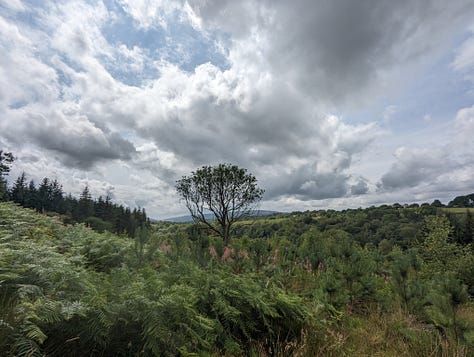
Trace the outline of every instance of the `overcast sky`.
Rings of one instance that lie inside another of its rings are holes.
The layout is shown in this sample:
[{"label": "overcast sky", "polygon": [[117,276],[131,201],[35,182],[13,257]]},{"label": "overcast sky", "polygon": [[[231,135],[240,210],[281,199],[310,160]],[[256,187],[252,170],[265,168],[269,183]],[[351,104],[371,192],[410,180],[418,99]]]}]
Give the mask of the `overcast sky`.
[{"label": "overcast sky", "polygon": [[367,206],[388,203],[431,202],[435,197],[446,203],[457,195],[474,193],[474,0],[375,0],[369,1],[285,0],[197,0],[181,1],[149,0],[59,1],[37,0],[0,0],[0,149],[13,152],[17,159],[8,180],[12,181],[23,171],[38,183],[45,176],[59,179],[66,192],[78,194],[87,183],[95,197],[111,192],[116,202],[146,208],[149,215],[159,219],[187,213],[174,190],[175,181],[200,166],[223,162],[234,163],[251,171],[266,192],[260,208],[284,211]]}]

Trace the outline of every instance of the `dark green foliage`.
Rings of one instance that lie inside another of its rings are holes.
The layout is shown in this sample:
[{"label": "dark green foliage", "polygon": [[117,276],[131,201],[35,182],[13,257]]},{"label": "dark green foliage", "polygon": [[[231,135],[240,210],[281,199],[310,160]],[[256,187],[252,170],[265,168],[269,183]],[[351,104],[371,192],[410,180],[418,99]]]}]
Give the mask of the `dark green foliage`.
[{"label": "dark green foliage", "polygon": [[36,187],[34,181],[31,181],[27,184],[25,173],[22,173],[14,183],[9,193],[9,199],[25,207],[33,208],[42,213],[53,212],[60,214],[65,223],[74,223],[83,222],[91,228],[100,232],[107,231],[134,237],[139,227],[150,227],[150,222],[146,214],[145,209],[140,208],[131,210],[120,205],[114,204],[108,194],[104,200],[101,196],[96,200],[92,199],[88,186],[85,186],[78,200],[70,195],[65,196],[61,185],[57,180],[43,179],[40,185]]},{"label": "dark green foliage", "polygon": [[83,190],[81,194],[76,208],[73,212],[73,217],[75,220],[80,222],[84,220],[89,217],[94,216],[94,203],[91,197],[88,186],[86,185]]},{"label": "dark green foliage", "polygon": [[392,251],[388,257],[388,261],[391,275],[392,288],[395,295],[399,300],[402,307],[406,312],[414,314],[420,311],[425,302],[426,296],[426,288],[419,274],[421,267],[421,261],[417,255],[416,251],[412,250],[404,252],[397,248]]},{"label": "dark green foliage", "polygon": [[454,208],[455,211],[448,210],[446,214],[452,228],[451,236],[454,241],[464,246],[470,244],[474,243],[473,229],[474,231],[474,221],[472,217],[471,209],[467,208],[467,209]]},{"label": "dark green foliage", "polygon": [[382,241],[386,241],[392,245],[397,244],[403,248],[407,248],[416,244],[418,239],[422,237],[422,231],[425,216],[436,214],[436,209],[431,207],[397,208],[386,206],[373,207],[363,210],[359,209],[337,212],[332,210],[309,212],[298,214],[276,216],[261,221],[257,220],[251,225],[241,226],[237,225],[235,229],[235,236],[240,237],[246,235],[250,238],[268,238],[273,235],[284,236],[295,243],[301,239],[303,233],[311,229],[315,229],[321,232],[325,232],[335,229],[343,230],[362,245],[371,244],[377,246]]},{"label": "dark green foliage", "polygon": [[451,331],[454,335],[456,343],[459,343],[464,333],[462,324],[458,316],[458,307],[469,299],[466,287],[452,274],[448,272],[448,273],[438,275],[433,283],[433,288],[431,289],[428,297],[429,303],[425,309],[427,315],[427,319],[436,326],[445,330]]},{"label": "dark green foliage", "polygon": [[17,179],[14,184],[10,192],[10,199],[15,202],[20,204],[20,205],[24,206],[26,205],[26,201],[28,194],[28,188],[26,180],[26,174],[23,172]]},{"label": "dark green foliage", "polygon": [[85,218],[84,222],[87,226],[100,233],[102,233],[105,231],[113,232],[113,226],[111,222],[107,222],[97,217],[92,216]]}]

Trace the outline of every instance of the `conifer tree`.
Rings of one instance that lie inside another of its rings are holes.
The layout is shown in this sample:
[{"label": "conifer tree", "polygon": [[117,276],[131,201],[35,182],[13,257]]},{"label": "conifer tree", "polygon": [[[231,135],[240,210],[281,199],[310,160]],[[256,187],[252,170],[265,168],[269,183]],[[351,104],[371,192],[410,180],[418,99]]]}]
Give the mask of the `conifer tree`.
[{"label": "conifer tree", "polygon": [[94,206],[92,198],[89,189],[88,185],[86,185],[81,193],[78,205],[77,220],[82,221],[89,217],[94,215]]},{"label": "conifer tree", "polygon": [[27,184],[26,178],[26,174],[23,172],[17,179],[14,184],[11,190],[10,195],[10,199],[15,202],[18,203],[23,206],[25,203],[26,198],[28,189]]},{"label": "conifer tree", "polygon": [[62,186],[56,179],[50,184],[51,190],[51,210],[52,210],[59,213],[65,213],[65,209],[64,205],[63,194]]},{"label": "conifer tree", "polygon": [[36,186],[33,180],[31,180],[28,185],[26,192],[25,199],[25,207],[32,208],[36,208],[37,192]]},{"label": "conifer tree", "polygon": [[41,183],[38,189],[37,196],[36,207],[37,211],[41,212],[48,211],[51,209],[52,196],[52,192],[50,184],[50,180],[48,178],[44,178]]}]

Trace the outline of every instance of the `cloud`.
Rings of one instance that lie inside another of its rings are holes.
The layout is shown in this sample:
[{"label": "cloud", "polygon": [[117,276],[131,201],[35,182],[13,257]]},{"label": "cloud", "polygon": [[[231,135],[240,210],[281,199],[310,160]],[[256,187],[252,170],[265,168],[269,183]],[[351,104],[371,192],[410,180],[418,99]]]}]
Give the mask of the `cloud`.
[{"label": "cloud", "polygon": [[359,178],[355,184],[351,186],[351,194],[354,195],[363,195],[368,193],[369,192],[369,188],[367,182],[367,180],[363,178]]},{"label": "cloud", "polygon": [[459,110],[456,117],[455,121],[456,139],[458,139],[460,144],[464,146],[468,149],[474,147],[474,104],[473,106]]},{"label": "cloud", "polygon": [[437,137],[431,137],[431,142],[429,142],[419,134],[418,141],[426,141],[425,148],[401,146],[394,153],[395,161],[383,175],[377,184],[378,190],[372,194],[365,195],[367,202],[371,201],[375,204],[386,202],[431,202],[435,198],[447,203],[456,196],[469,193],[473,191],[472,178],[474,171],[474,159],[472,155],[474,148],[474,107],[467,107],[459,110],[453,119],[434,132]]},{"label": "cloud", "polygon": [[135,21],[138,26],[145,29],[156,26],[166,27],[169,18],[174,12],[179,10],[184,11],[183,6],[180,2],[176,1],[158,0],[119,0],[120,3],[124,11],[128,13]]},{"label": "cloud", "polygon": [[35,56],[35,44],[31,37],[20,27],[0,17],[0,31],[2,34],[0,41],[0,50],[3,54],[0,58],[0,113],[10,106],[21,106],[33,102],[51,102],[57,97],[58,93],[57,79],[56,72],[51,67],[44,63]]},{"label": "cloud", "polygon": [[[252,58],[252,52],[262,57],[259,61],[273,73],[277,73],[281,79],[298,86],[314,99],[336,105],[368,100],[368,95],[377,95],[378,90],[387,88],[388,82],[400,78],[400,69],[436,54],[442,49],[446,38],[461,24],[465,24],[473,13],[474,4],[460,0],[447,3],[435,0],[422,3],[382,1],[376,3],[347,1],[330,2],[306,0],[289,3],[285,1],[242,2],[226,1],[196,1],[189,1],[193,11],[202,18],[203,26],[222,29],[233,34],[237,38],[231,51],[243,51]],[[257,43],[257,52],[250,43]]]},{"label": "cloud", "polygon": [[[222,162],[232,162],[243,166],[256,173],[267,186],[267,195],[296,194],[302,197],[333,197],[345,194],[347,190],[345,182],[350,176],[341,173],[350,167],[353,155],[364,150],[380,132],[375,124],[347,125],[338,117],[319,113],[308,101],[301,99],[300,93],[270,77],[256,77],[252,91],[241,91],[238,75],[231,69],[223,71],[207,63],[198,67],[192,75],[173,67],[165,67],[161,69],[162,77],[147,89],[146,96],[160,99],[154,103],[157,109],[151,114],[142,112],[136,124],[140,135],[154,141],[159,151],[172,153],[189,170],[204,164]],[[142,101],[143,97],[127,99],[136,103]],[[278,173],[278,179],[271,180],[272,171]],[[282,166],[287,172],[286,176],[280,174]]]},{"label": "cloud", "polygon": [[471,26],[470,36],[465,40],[461,46],[456,52],[456,56],[451,64],[452,68],[456,71],[463,72],[465,73],[474,70],[474,26]]},{"label": "cloud", "polygon": [[[389,171],[382,176],[380,184],[383,189],[389,190],[416,186],[423,182],[431,182],[439,176],[444,173],[448,166],[452,161],[449,157],[447,152],[440,148],[418,149],[413,149],[405,147],[400,147],[395,152],[396,161],[392,166]],[[439,164],[444,162],[444,166]]]},{"label": "cloud", "polygon": [[0,7],[3,7],[7,9],[8,10],[15,12],[21,12],[25,10],[25,6],[23,5],[22,1],[18,0],[1,0],[0,3]]},{"label": "cloud", "polygon": [[[67,179],[68,173],[84,169],[99,189],[104,181],[113,186],[117,199],[143,204],[147,202],[164,210],[179,211],[173,186],[176,179],[204,164],[231,162],[249,168],[266,190],[266,199],[296,205],[303,200],[307,206],[318,200],[370,199],[374,184],[363,177],[380,177],[378,173],[355,172],[354,163],[384,134],[372,117],[352,122],[350,109],[360,110],[401,84],[409,86],[423,62],[444,54],[451,38],[472,18],[474,5],[463,1],[445,2],[434,0],[423,3],[383,1],[375,3],[347,1],[335,2],[302,0],[290,3],[283,1],[154,1],[84,2],[75,0],[59,3],[46,1],[34,7],[18,1],[2,2],[2,6],[11,8],[0,15],[0,51],[0,116],[0,142],[9,145],[26,158],[34,156],[41,163],[50,155],[55,157],[46,168]],[[440,147],[433,152],[405,147],[396,152],[394,165],[381,178],[380,184],[386,195],[430,182],[440,182],[446,177],[440,172],[454,162],[463,163],[467,161],[457,148],[452,155]],[[471,46],[466,42],[453,61],[455,70],[466,71]],[[457,125],[466,134],[470,129],[471,107],[458,114]],[[403,102],[395,107],[384,104],[386,117],[402,116]],[[435,155],[449,162],[442,169],[435,166]],[[89,178],[80,174],[70,187]],[[29,21],[14,11],[28,12]]]},{"label": "cloud", "polygon": [[109,12],[103,3],[98,2],[93,5],[77,1],[68,1],[58,6],[54,6],[50,3],[45,4],[46,10],[39,13],[43,25],[43,29],[50,38],[51,49],[66,56],[73,63],[80,66],[84,65],[84,61],[93,57],[111,57],[114,49],[106,40],[102,33],[101,28],[106,24],[113,21],[113,14]]},{"label": "cloud", "polygon": [[33,105],[9,112],[11,120],[0,125],[10,142],[20,145],[26,140],[48,150],[53,151],[60,157],[63,164],[69,167],[78,167],[84,169],[88,169],[96,163],[101,161],[119,159],[128,160],[135,151],[134,145],[129,141],[123,138],[118,133],[106,132],[97,127],[83,116],[62,111],[48,111],[40,107],[36,111]]}]

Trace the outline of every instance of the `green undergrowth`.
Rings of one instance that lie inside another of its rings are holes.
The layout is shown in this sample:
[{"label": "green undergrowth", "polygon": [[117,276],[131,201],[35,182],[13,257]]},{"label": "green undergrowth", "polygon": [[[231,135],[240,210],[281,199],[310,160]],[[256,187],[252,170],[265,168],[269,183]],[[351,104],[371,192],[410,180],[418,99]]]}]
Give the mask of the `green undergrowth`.
[{"label": "green undergrowth", "polygon": [[[191,225],[163,223],[137,233],[135,238],[95,232],[83,225],[63,225],[59,219],[38,214],[10,203],[0,203],[0,350],[4,356],[376,356],[469,356],[474,354],[474,308],[471,302],[473,262],[471,245],[461,246],[448,240],[449,226],[441,217],[426,218],[424,229],[425,238],[409,249],[362,246],[347,232],[335,228],[322,232],[314,227],[297,233],[275,234],[260,239],[245,232],[227,248],[220,240]],[[274,222],[267,218],[267,226],[260,222],[257,229],[270,230]],[[277,223],[298,227],[290,217]],[[248,223],[248,229],[255,229],[253,223]]]}]

